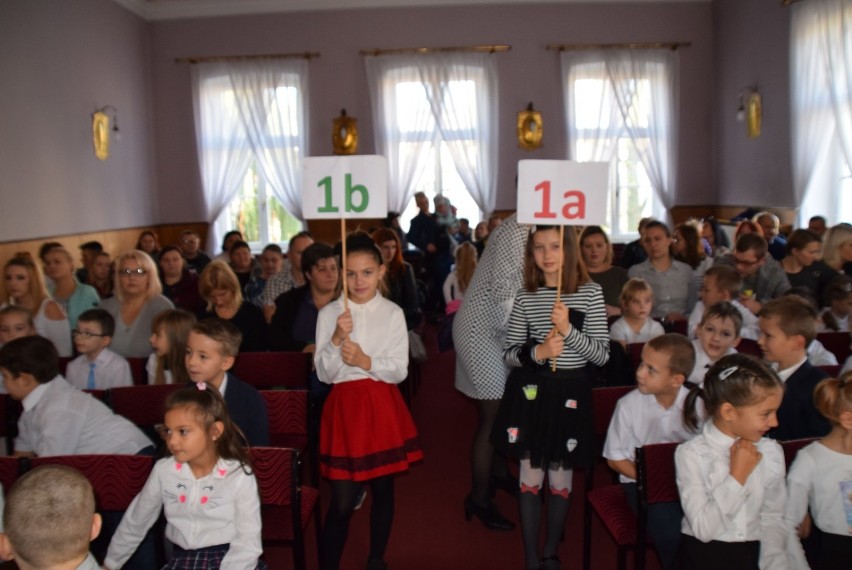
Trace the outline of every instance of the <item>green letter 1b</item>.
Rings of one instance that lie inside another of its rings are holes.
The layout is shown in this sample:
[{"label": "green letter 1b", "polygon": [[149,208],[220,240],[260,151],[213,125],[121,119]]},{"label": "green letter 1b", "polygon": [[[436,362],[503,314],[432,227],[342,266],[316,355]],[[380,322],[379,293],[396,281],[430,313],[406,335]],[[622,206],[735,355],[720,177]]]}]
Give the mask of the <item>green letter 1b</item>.
[{"label": "green letter 1b", "polygon": [[317,186],[320,187],[325,187],[325,205],[319,208],[317,212],[326,213],[331,213],[338,212],[339,208],[332,206],[332,179],[330,175],[320,180]]},{"label": "green letter 1b", "polygon": [[[345,211],[347,212],[363,212],[368,207],[369,201],[369,194],[367,188],[363,185],[357,184],[359,185],[352,186],[352,176],[348,172],[345,176],[346,202]],[[360,202],[357,206],[353,203],[352,196],[356,192],[360,194]]]}]

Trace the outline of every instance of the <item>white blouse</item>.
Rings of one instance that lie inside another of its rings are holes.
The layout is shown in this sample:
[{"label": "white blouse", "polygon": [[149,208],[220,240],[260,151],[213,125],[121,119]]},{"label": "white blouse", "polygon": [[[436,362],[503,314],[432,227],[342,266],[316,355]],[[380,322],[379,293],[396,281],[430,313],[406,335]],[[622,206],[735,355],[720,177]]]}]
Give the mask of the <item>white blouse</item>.
[{"label": "white blouse", "polygon": [[756,444],[762,458],[743,486],[730,473],[730,450],[736,439],[724,434],[710,420],[705,423],[701,434],[678,447],[676,454],[677,481],[684,513],[682,532],[703,542],[716,541],[731,542],[760,541],[760,568],[768,570],[785,570],[789,569],[786,546],[788,532],[784,517],[786,498],[785,467],[783,450],[776,441],[764,437]]}]

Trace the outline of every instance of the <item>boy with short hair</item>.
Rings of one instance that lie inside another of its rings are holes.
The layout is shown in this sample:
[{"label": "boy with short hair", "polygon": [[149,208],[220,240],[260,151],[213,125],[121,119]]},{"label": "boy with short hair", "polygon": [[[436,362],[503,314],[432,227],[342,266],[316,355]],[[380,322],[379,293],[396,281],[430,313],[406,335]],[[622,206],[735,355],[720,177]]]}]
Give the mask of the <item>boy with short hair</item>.
[{"label": "boy with short hair", "polygon": [[89,551],[89,542],[97,537],[101,529],[101,516],[95,512],[95,498],[91,484],[81,473],[68,467],[57,465],[45,465],[34,469],[21,477],[12,487],[8,495],[3,515],[5,532],[0,536],[0,557],[7,560],[14,560],[21,570],[96,570],[101,567]]},{"label": "boy with short hair", "polygon": [[265,400],[255,388],[243,382],[228,372],[233,365],[243,338],[238,328],[227,321],[213,318],[200,321],[192,327],[187,342],[186,369],[192,381],[198,383],[203,382],[217,389],[223,397],[232,420],[243,431],[249,446],[269,446],[269,428]]},{"label": "boy with short hair", "polygon": [[725,265],[719,265],[710,268],[706,271],[700,291],[701,300],[697,303],[689,318],[687,331],[690,339],[695,339],[698,326],[702,319],[706,308],[721,301],[726,301],[730,303],[740,311],[742,319],[742,325],[739,337],[756,341],[759,335],[758,318],[738,300],[742,287],[742,279],[733,267]]},{"label": "boy with short hair", "polygon": [[830,430],[830,425],[818,412],[813,401],[814,387],[828,375],[808,362],[807,347],[816,336],[816,312],[807,301],[796,296],[785,296],[771,301],[762,307],[759,316],[761,335],[758,341],[766,360],[774,364],[779,376],[786,386],[782,403],[777,412],[778,427],[770,431],[767,435],[781,441],[825,436]]},{"label": "boy with short hair", "polygon": [[23,412],[18,422],[19,434],[15,441],[15,456],[45,456],[91,454],[136,454],[142,452],[153,452],[153,444],[139,429],[126,419],[116,415],[100,401],[72,387],[59,373],[57,351],[50,341],[40,336],[26,336],[12,341],[0,348],[0,369],[7,392],[14,399],[23,402]]},{"label": "boy with short hair", "polygon": [[695,367],[688,380],[693,384],[701,386],[707,371],[717,360],[726,355],[736,353],[736,348],[740,340],[740,330],[742,326],[741,312],[730,303],[723,301],[710,306],[705,312],[697,328],[697,338],[692,341],[696,356]]},{"label": "boy with short hair", "polygon": [[653,305],[653,291],[648,282],[640,278],[632,278],[623,285],[620,297],[622,316],[610,326],[610,339],[621,343],[626,348],[627,344],[643,343],[647,342],[653,338],[661,335],[665,332],[661,324],[651,317]]},{"label": "boy with short hair", "polygon": [[[610,467],[617,472],[631,505],[635,509],[638,502],[636,484],[635,448],[648,444],[685,441],[693,435],[683,424],[683,405],[689,390],[683,385],[695,365],[695,356],[691,343],[683,336],[673,332],[653,338],[643,347],[641,364],[637,372],[637,389],[622,397],[617,404],[607,435],[603,453]],[[680,537],[682,511],[678,502],[650,505],[648,527],[664,569],[674,568]]]},{"label": "boy with short hair", "polygon": [[66,370],[66,380],[72,385],[82,390],[105,389],[133,385],[131,370],[128,361],[109,349],[115,329],[115,321],[111,314],[103,309],[98,308],[85,311],[78,317],[77,326],[72,332],[75,348],[81,355],[68,363]]}]

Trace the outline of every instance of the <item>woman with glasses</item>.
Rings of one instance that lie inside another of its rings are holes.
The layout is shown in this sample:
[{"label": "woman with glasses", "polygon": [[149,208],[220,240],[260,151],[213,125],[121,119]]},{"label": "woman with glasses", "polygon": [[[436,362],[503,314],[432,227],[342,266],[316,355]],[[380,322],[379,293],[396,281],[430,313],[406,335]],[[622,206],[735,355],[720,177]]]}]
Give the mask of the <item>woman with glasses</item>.
[{"label": "woman with glasses", "polygon": [[100,307],[108,311],[117,322],[111,348],[115,352],[127,358],[134,357],[147,357],[151,351],[150,338],[152,321],[159,312],[175,307],[163,294],[155,263],[150,256],[139,250],[131,250],[120,255],[115,261],[115,296],[101,302]]}]

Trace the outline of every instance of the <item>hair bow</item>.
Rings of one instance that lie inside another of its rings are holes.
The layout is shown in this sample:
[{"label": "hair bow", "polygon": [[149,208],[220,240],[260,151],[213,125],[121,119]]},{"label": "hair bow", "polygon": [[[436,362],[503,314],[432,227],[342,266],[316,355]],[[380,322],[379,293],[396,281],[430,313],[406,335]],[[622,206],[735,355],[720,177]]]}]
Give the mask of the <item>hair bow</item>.
[{"label": "hair bow", "polygon": [[203,381],[195,383],[198,390],[203,391],[207,389],[207,385],[206,382]]}]

